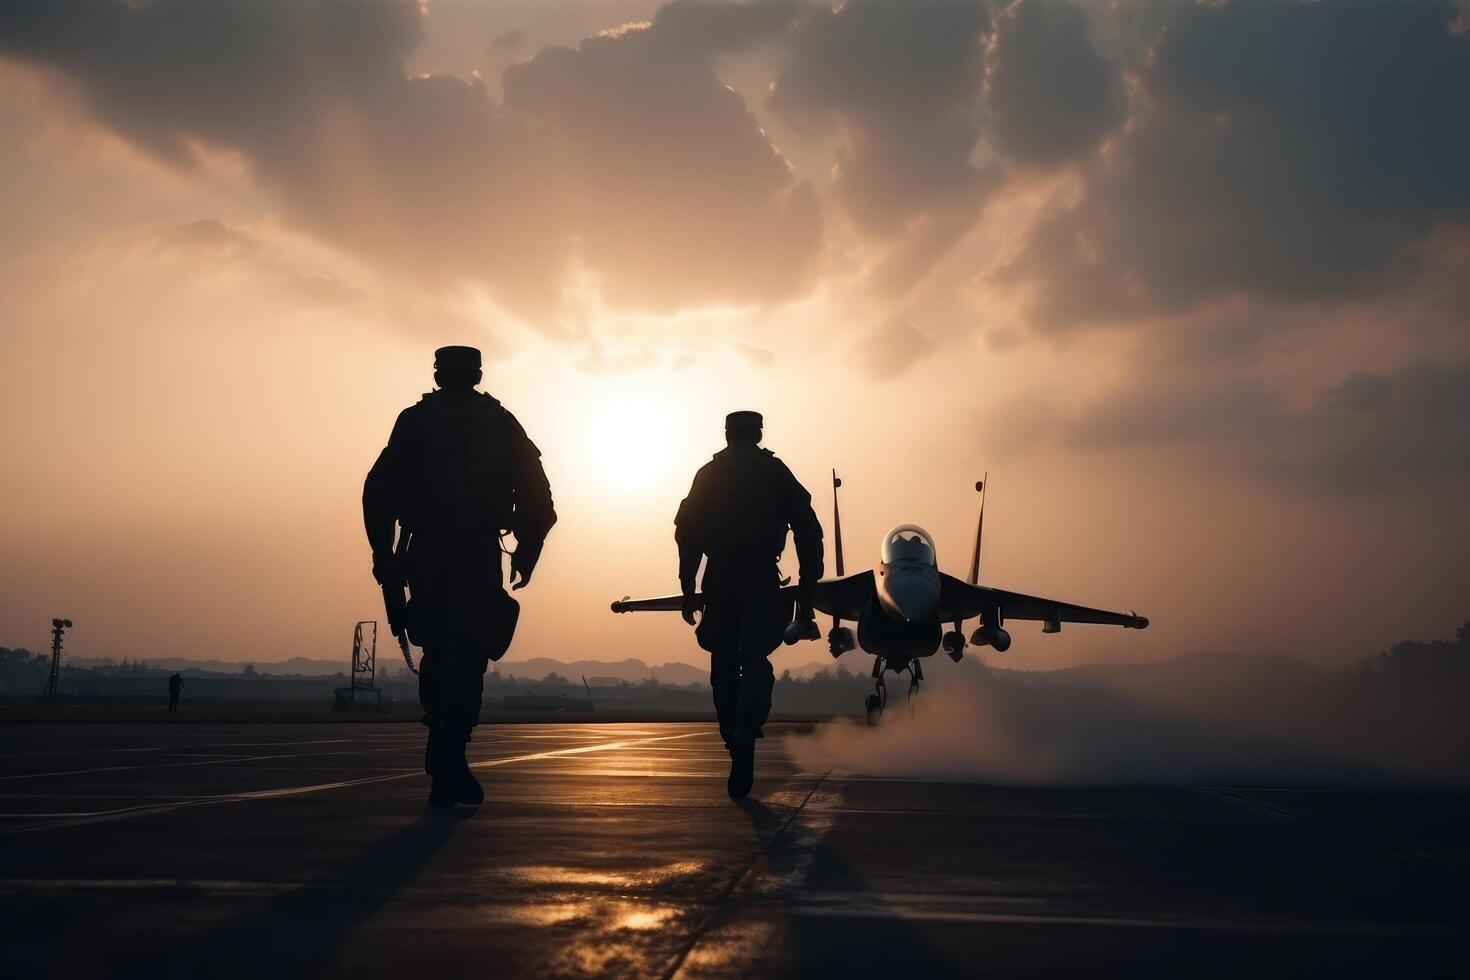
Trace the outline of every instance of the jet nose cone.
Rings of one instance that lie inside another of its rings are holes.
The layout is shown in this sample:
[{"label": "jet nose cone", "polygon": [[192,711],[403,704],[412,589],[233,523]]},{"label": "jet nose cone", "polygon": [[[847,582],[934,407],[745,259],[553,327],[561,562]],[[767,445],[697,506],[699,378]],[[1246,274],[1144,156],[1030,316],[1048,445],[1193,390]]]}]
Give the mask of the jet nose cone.
[{"label": "jet nose cone", "polygon": [[904,621],[911,622],[926,619],[934,614],[938,603],[938,588],[936,583],[920,575],[894,575],[888,583],[889,596],[896,610]]}]

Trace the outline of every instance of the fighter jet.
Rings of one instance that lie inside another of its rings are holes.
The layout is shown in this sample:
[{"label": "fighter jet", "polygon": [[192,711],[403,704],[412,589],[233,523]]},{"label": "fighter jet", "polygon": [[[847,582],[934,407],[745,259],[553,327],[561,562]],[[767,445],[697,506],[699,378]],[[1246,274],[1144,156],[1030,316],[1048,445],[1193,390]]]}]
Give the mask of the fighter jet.
[{"label": "fighter jet", "polygon": [[[1013,641],[1004,624],[1009,620],[1042,622],[1044,633],[1059,633],[1063,623],[1115,625],[1131,629],[1147,629],[1148,619],[1133,612],[1112,612],[978,584],[987,479],[974,484],[981,497],[976,537],[966,580],[939,571],[933,537],[917,524],[900,524],[883,536],[877,568],[849,575],[845,573],[838,493],[842,483],[833,470],[833,504],[836,577],[817,582],[809,599],[814,609],[833,618],[826,638],[833,658],[858,648],[873,656],[874,693],[866,696],[865,710],[869,724],[876,724],[888,703],[884,673],[910,673],[909,697],[916,693],[923,678],[921,661],[941,649],[958,664],[967,646],[963,624],[973,618],[979,623],[967,642],[1005,653]],[[681,595],[633,600],[627,597],[611,605],[613,613],[681,610]],[[804,639],[818,639],[822,633],[813,620],[797,618],[786,629],[784,640],[789,645]],[[783,584],[782,593],[796,599],[796,585]],[[856,622],[857,636],[844,622]]]}]

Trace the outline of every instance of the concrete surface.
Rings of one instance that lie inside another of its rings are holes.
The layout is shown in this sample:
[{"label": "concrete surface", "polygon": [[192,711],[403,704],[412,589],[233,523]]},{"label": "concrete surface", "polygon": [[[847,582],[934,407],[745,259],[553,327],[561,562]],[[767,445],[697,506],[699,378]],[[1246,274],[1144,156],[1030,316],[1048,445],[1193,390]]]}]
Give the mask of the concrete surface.
[{"label": "concrete surface", "polygon": [[0,960],[7,976],[624,976],[654,977],[1040,975],[1466,975],[1470,887],[1470,795],[1460,791],[1255,788],[1022,788],[854,778],[839,772],[798,772],[782,745],[805,726],[774,725],[760,748],[755,796],[739,807],[724,798],[725,754],[708,724],[563,724],[482,726],[471,748],[488,800],[477,812],[425,813],[421,728],[406,724],[56,725],[0,725]]}]

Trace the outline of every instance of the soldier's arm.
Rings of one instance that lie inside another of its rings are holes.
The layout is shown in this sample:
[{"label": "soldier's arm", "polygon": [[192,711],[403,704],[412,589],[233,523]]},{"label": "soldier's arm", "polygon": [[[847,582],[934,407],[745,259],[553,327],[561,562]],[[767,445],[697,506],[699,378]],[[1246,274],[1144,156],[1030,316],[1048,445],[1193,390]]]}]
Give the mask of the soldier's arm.
[{"label": "soldier's arm", "polygon": [[518,466],[513,490],[514,512],[514,529],[518,544],[544,541],[557,520],[550,485],[543,466],[539,449],[522,433],[520,446],[517,452]]},{"label": "soldier's arm", "polygon": [[791,528],[799,563],[799,584],[805,588],[815,584],[824,575],[824,553],[823,530],[812,506],[810,494],[787,469],[789,487],[786,497],[786,518]]},{"label": "soldier's arm", "polygon": [[364,485],[362,502],[365,529],[376,567],[381,557],[391,555],[394,543],[397,515],[394,511],[395,499],[394,486],[401,468],[401,461],[409,436],[408,412],[403,412],[398,418],[387,443],[367,475]]},{"label": "soldier's arm", "polygon": [[538,561],[546,538],[557,520],[550,487],[538,449],[514,418],[507,413],[514,445],[511,450],[517,462],[514,473],[512,529],[517,541],[516,559],[512,562],[513,571],[520,572],[523,585]]},{"label": "soldier's arm", "polygon": [[697,582],[700,565],[704,555],[704,543],[703,522],[705,506],[705,495],[702,485],[703,469],[696,476],[688,495],[680,504],[675,520],[675,539],[678,551],[679,564],[678,573],[681,589],[684,595],[693,595],[697,590]]}]

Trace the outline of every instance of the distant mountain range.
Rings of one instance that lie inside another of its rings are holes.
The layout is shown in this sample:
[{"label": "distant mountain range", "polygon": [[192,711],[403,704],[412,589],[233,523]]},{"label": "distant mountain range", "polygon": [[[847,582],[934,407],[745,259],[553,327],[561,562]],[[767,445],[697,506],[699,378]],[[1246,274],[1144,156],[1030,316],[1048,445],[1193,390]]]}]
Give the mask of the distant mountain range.
[{"label": "distant mountain range", "polygon": [[538,679],[552,672],[576,682],[584,675],[595,687],[601,682],[624,682],[635,683],[653,678],[665,685],[708,684],[708,670],[685,663],[669,662],[653,667],[640,659],[632,658],[615,661],[605,661],[586,659],[567,662],[545,657],[534,657],[525,660],[507,659],[493,666],[503,677],[514,676],[519,678]]},{"label": "distant mountain range", "polygon": [[[1114,692],[1170,702],[1213,700],[1230,691],[1291,689],[1324,676],[1322,670],[1284,655],[1189,655],[1165,661],[1129,663],[1098,663],[1048,671],[1026,671],[991,668],[998,678],[1026,683],[1098,686]],[[664,686],[708,685],[708,668],[679,662],[652,665],[636,657],[610,661],[589,658],[567,661],[548,657],[512,658],[491,666],[504,678],[539,680],[552,672],[577,684],[584,675],[593,687],[655,680]],[[341,660],[295,657],[279,662],[241,661],[165,657],[147,659],[150,667],[223,676],[238,675],[251,665],[257,675],[315,677],[345,674],[347,665]],[[778,655],[775,666],[777,677],[789,672],[793,679],[806,680],[821,671],[840,666],[829,658],[785,666]],[[380,665],[380,676],[396,676],[404,669],[394,649],[387,649]],[[77,657],[66,661],[80,667],[108,667],[107,662]],[[843,661],[840,667],[866,675],[868,664]]]},{"label": "distant mountain range", "polygon": [[[679,662],[651,665],[637,658],[608,661],[589,659],[567,661],[546,657],[517,659],[513,656],[492,666],[504,677],[536,679],[555,673],[575,682],[584,676],[595,686],[621,682],[636,683],[652,678],[664,685],[708,684],[708,668]],[[260,675],[329,676],[346,673],[347,665],[342,660],[295,657],[278,662],[164,657],[146,659],[150,667],[183,672],[192,670],[211,674],[238,675],[249,665]],[[789,669],[794,678],[807,678],[832,664],[816,660],[792,667],[777,665],[777,676]],[[395,674],[403,668],[395,650],[389,648],[378,668]],[[95,658],[67,658],[67,662],[80,667],[106,667],[109,663]]]}]

